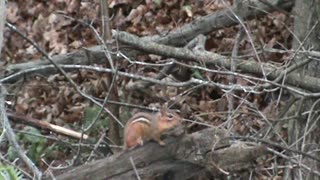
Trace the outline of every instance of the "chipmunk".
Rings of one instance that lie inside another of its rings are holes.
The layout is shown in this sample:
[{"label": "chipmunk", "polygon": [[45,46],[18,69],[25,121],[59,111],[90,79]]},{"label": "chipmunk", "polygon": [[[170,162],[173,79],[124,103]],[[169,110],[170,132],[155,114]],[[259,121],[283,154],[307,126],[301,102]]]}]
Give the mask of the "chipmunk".
[{"label": "chipmunk", "polygon": [[166,131],[181,124],[182,118],[172,110],[167,109],[167,107],[162,107],[159,112],[155,113],[151,113],[143,112],[138,113],[129,119],[125,127],[124,134],[124,149],[127,149],[135,147],[138,145],[143,145],[144,141],[153,140],[157,142],[162,146],[166,144],[161,140],[161,135]]}]

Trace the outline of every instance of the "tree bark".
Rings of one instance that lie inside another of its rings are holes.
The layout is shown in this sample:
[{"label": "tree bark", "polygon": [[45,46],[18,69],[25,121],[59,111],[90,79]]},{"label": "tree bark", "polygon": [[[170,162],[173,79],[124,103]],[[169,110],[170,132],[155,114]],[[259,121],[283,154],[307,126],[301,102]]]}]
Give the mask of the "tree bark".
[{"label": "tree bark", "polygon": [[123,152],[119,155],[114,156],[85,164],[63,173],[63,174],[56,176],[56,180],[73,179],[136,179],[138,175],[142,179],[197,179],[201,178],[208,179],[212,179],[223,175],[232,177],[232,175],[254,167],[254,163],[257,158],[262,156],[267,153],[266,147],[261,145],[247,146],[241,142],[231,145],[227,138],[228,134],[226,130],[215,128],[209,128],[198,132],[178,137],[169,137],[165,139],[166,145],[161,146],[153,142],[147,142],[144,146],[135,148],[135,149]]},{"label": "tree bark", "polygon": [[[318,158],[320,157],[319,147],[320,139],[320,124],[318,118],[320,113],[315,113],[320,109],[316,99],[302,99],[300,103],[303,108],[299,108],[299,106],[294,106],[296,112],[302,113],[303,112],[308,112],[307,117],[296,119],[289,124],[289,144],[294,144],[296,149],[314,156]],[[308,1],[300,0],[296,0],[293,12],[295,16],[294,23],[294,32],[298,40],[294,38],[293,45],[293,49],[297,49],[301,47],[307,50],[320,50],[320,41],[319,39],[320,25],[319,21],[320,17],[320,0],[312,0]],[[314,60],[304,67],[299,69],[298,73],[303,77],[308,76],[318,78],[320,77],[320,62]],[[299,168],[295,168],[290,170],[288,168],[286,175],[287,178],[298,179],[320,179],[320,177],[309,173]],[[310,168],[315,170],[320,171],[320,164],[317,162],[308,158],[298,157],[298,161],[306,165]],[[299,55],[293,61],[298,62],[307,57]]]}]

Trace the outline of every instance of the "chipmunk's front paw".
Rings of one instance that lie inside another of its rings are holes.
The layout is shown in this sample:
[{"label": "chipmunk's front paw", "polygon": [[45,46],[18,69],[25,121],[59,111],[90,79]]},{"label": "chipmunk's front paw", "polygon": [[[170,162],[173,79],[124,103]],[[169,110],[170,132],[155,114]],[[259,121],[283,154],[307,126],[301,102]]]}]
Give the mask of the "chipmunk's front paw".
[{"label": "chipmunk's front paw", "polygon": [[159,145],[164,146],[165,146],[165,142],[163,141],[158,141]]}]

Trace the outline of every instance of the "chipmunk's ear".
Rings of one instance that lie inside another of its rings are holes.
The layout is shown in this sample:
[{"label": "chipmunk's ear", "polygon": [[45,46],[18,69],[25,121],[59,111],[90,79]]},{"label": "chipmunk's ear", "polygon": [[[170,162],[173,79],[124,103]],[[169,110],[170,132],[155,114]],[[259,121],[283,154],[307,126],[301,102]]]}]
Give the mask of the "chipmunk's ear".
[{"label": "chipmunk's ear", "polygon": [[167,103],[166,103],[162,105],[160,109],[160,111],[161,115],[165,115],[167,113],[168,109]]}]

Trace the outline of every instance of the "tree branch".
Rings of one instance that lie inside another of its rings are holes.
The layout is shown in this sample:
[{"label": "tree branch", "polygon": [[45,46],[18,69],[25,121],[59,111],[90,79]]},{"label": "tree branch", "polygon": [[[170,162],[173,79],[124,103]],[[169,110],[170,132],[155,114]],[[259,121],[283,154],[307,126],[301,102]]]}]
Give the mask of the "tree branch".
[{"label": "tree branch", "polygon": [[5,97],[7,93],[6,89],[0,84],[0,90],[1,88],[0,97],[0,121],[2,126],[11,145],[17,153],[18,155],[22,160],[34,174],[35,178],[35,179],[40,180],[42,175],[42,173],[35,165],[26,155],[21,149],[19,145],[16,140],[16,137],[10,125],[8,118],[6,114],[5,99]]}]

